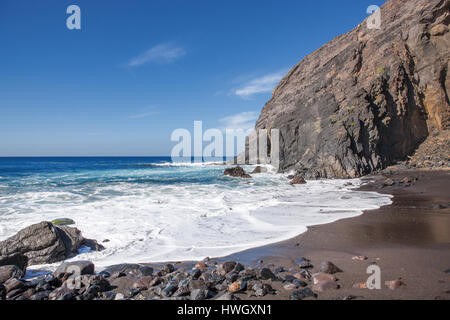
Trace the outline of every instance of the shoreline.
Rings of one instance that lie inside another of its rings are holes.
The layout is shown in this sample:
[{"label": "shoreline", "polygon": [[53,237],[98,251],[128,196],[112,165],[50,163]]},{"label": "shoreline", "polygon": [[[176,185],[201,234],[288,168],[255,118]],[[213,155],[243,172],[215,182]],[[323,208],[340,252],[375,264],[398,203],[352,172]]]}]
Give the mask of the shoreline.
[{"label": "shoreline", "polygon": [[[375,210],[366,210],[363,214],[356,217],[342,219],[328,224],[312,226],[305,232],[289,240],[245,251],[217,259],[218,262],[231,260],[254,265],[261,264],[276,267],[282,266],[291,272],[295,272],[299,270],[294,260],[305,256],[315,266],[326,260],[331,261],[345,271],[337,274],[340,289],[327,291],[319,294],[317,299],[336,299],[348,297],[363,299],[450,299],[450,235],[448,231],[450,227],[450,170],[433,171],[427,170],[394,170],[387,169],[380,174],[363,177],[364,181],[372,181],[356,190],[369,191],[393,195],[393,203]],[[382,274],[382,290],[354,289],[353,285],[365,282],[369,276],[366,272],[366,267],[373,263],[379,264]],[[406,177],[419,178],[410,186],[399,185],[381,186],[387,178],[399,182]],[[406,285],[394,290],[388,289],[383,282],[401,278]],[[289,299],[289,293],[279,287],[280,295],[268,297],[278,299]],[[351,260],[355,256],[367,256],[368,260],[362,261]]]},{"label": "shoreline", "polygon": [[[70,291],[64,286],[71,274],[63,273],[61,282],[45,295],[50,299],[73,298],[84,300],[88,299],[115,300],[130,299],[136,300],[153,299],[202,299],[281,300],[317,299],[321,300],[378,299],[420,299],[424,300],[441,299],[450,300],[450,198],[448,192],[450,185],[450,170],[433,171],[421,170],[400,170],[393,168],[378,174],[361,178],[368,183],[354,189],[393,195],[392,204],[373,210],[367,210],[355,217],[343,218],[334,222],[308,227],[307,231],[291,239],[246,250],[226,256],[196,261],[130,264],[126,263],[97,269],[95,274],[93,263],[91,272],[83,276],[87,283],[102,281],[109,284],[104,290],[93,296],[88,295],[90,284],[80,291]],[[323,261],[330,261],[343,271],[332,275],[331,288],[320,289],[317,285],[313,275],[318,272],[335,273],[322,270]],[[368,280],[367,267],[375,263],[381,269],[381,290],[374,290],[359,287]],[[385,281],[400,280],[402,285],[394,290],[389,289]],[[38,281],[51,283],[56,275],[41,276]],[[20,291],[18,298],[26,299],[27,292]],[[28,298],[40,296],[39,291]],[[173,287],[178,291],[165,292]],[[308,267],[300,266],[306,260]],[[244,282],[246,287],[239,288]],[[37,291],[30,289],[29,294]]]}]

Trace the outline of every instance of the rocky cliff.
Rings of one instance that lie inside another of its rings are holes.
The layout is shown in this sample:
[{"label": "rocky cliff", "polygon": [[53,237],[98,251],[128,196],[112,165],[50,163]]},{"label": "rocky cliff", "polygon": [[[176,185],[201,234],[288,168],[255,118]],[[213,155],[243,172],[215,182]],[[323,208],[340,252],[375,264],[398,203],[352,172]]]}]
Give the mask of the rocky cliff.
[{"label": "rocky cliff", "polygon": [[429,135],[431,131],[448,129],[449,119],[449,48],[450,36],[448,30],[450,6],[450,0],[389,0],[381,8],[381,29],[369,29],[365,21],[353,30],[333,40],[302,60],[283,78],[273,92],[273,97],[265,105],[256,125],[256,129],[280,129],[280,170],[296,169],[304,172],[307,178],[357,177],[385,167],[412,154]]}]

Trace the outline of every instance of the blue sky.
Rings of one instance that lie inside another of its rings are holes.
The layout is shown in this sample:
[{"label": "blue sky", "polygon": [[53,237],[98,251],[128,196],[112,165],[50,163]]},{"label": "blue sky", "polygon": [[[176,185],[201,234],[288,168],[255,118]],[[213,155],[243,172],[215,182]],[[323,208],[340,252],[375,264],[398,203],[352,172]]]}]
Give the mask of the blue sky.
[{"label": "blue sky", "polygon": [[[169,155],[174,143],[170,141],[171,132],[179,127],[193,131],[193,120],[202,120],[204,129],[253,125],[264,104],[271,96],[272,89],[283,75],[305,56],[340,34],[347,32],[367,17],[366,8],[371,4],[380,5],[385,1],[347,0],[340,1],[230,0],[126,0],[109,1],[91,0],[43,0],[39,1],[1,0],[0,8],[0,156],[80,156]],[[81,8],[81,30],[70,30],[66,28],[67,6],[75,4]]]}]

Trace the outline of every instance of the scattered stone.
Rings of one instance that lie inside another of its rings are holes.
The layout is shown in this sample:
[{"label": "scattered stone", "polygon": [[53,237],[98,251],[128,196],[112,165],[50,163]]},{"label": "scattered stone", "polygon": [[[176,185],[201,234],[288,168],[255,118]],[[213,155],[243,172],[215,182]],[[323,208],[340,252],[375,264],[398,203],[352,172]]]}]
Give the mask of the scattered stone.
[{"label": "scattered stone", "polygon": [[321,263],[319,267],[319,271],[323,273],[334,274],[340,272],[342,272],[343,271],[331,262],[327,261],[325,261]]},{"label": "scattered stone", "polygon": [[335,280],[326,279],[318,282],[313,285],[313,289],[311,290],[318,292],[323,292],[327,290],[337,289],[339,288]]},{"label": "scattered stone", "polygon": [[367,286],[366,282],[362,283],[358,283],[353,285],[352,287],[358,289],[366,289],[367,287]]},{"label": "scattered stone", "polygon": [[299,267],[299,268],[306,269],[312,268],[313,266],[310,262],[310,260],[303,257],[302,257],[298,259],[297,258],[296,262]]},{"label": "scattered stone", "polygon": [[245,281],[237,281],[233,283],[228,287],[228,290],[229,292],[234,293],[243,291],[247,289],[247,282]]},{"label": "scattered stone", "polygon": [[277,279],[277,278],[273,272],[268,268],[262,268],[259,273],[259,278],[265,280],[270,280],[268,279],[275,280]]},{"label": "scattered stone", "polygon": [[203,262],[199,262],[195,265],[194,270],[203,270],[207,269],[207,265]]},{"label": "scattered stone", "polygon": [[335,276],[331,274],[323,273],[317,273],[312,276],[313,278],[313,283],[316,284],[322,281],[333,281],[335,282],[337,280]]},{"label": "scattered stone", "polygon": [[388,178],[383,182],[383,186],[387,187],[388,186],[393,186],[395,184],[394,180],[393,180],[389,178]]},{"label": "scattered stone", "polygon": [[174,268],[173,264],[167,264],[163,267],[163,271],[167,273],[171,273],[175,271],[175,266]]},{"label": "scattered stone", "polygon": [[298,174],[296,174],[292,180],[290,182],[291,185],[293,185],[306,184],[307,183],[302,175]]},{"label": "scattered stone", "polygon": [[403,281],[399,279],[396,280],[388,281],[385,282],[385,285],[391,290],[395,290],[401,286],[405,285]]},{"label": "scattered stone", "polygon": [[192,300],[205,300],[210,297],[210,293],[209,290],[205,289],[195,289],[191,291],[190,298]]},{"label": "scattered stone", "polygon": [[289,283],[283,286],[284,289],[289,291],[297,289],[297,285],[296,285],[293,283]]},{"label": "scattered stone", "polygon": [[117,293],[114,298],[114,300],[124,300],[125,298],[124,294],[120,293]]},{"label": "scattered stone", "polygon": [[76,275],[90,275],[94,274],[95,268],[94,264],[92,262],[88,261],[77,261],[73,262],[66,262],[61,264],[54,273],[57,276],[63,273],[72,273]]},{"label": "scattered stone", "polygon": [[251,176],[245,172],[245,171],[242,167],[238,166],[237,167],[225,169],[224,174],[226,176],[236,177],[241,178],[251,178]]},{"label": "scattered stone", "polygon": [[292,292],[290,295],[290,300],[302,300],[308,298],[315,298],[316,296],[313,291],[309,288],[303,288],[305,289],[300,289]]},{"label": "scattered stone", "polygon": [[219,274],[225,275],[232,271],[235,267],[236,266],[236,262],[232,261],[228,261],[223,263],[218,266],[217,270]]},{"label": "scattered stone", "polygon": [[28,265],[28,257],[21,253],[13,253],[13,254],[5,256],[0,256],[0,266],[13,265],[17,266],[21,269],[24,274]]},{"label": "scattered stone", "polygon": [[364,256],[355,256],[351,258],[353,259],[352,260],[364,261],[368,259],[368,257]]},{"label": "scattered stone", "polygon": [[5,266],[1,266],[0,269],[0,284],[2,284],[13,278],[15,279],[19,279],[23,277],[24,273],[23,272],[18,266],[14,265],[7,265]]}]

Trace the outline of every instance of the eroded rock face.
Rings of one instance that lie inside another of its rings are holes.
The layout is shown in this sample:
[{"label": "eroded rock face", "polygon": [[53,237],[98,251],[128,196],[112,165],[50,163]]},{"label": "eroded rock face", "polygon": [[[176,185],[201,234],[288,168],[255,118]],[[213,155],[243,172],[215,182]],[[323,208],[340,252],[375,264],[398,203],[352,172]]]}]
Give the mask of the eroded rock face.
[{"label": "eroded rock face", "polygon": [[448,72],[450,39],[448,30],[450,2],[438,0],[389,0],[381,8],[382,21],[381,30],[368,29],[365,22],[346,34],[338,37],[305,58],[284,77],[274,91],[272,99],[265,105],[256,125],[256,129],[280,129],[280,170],[295,169],[300,172],[304,172],[305,178],[357,177],[385,167],[411,154],[427,137],[432,128],[440,130],[448,128],[450,107],[448,98],[449,78]]},{"label": "eroded rock face", "polygon": [[[20,231],[15,235],[4,241],[0,242],[0,256],[10,256],[16,254],[22,254],[26,256],[30,265],[51,263],[63,260],[75,256],[81,246],[89,244],[91,240],[84,239],[81,233],[78,229],[64,226],[60,227],[56,227],[50,222],[42,222],[28,227]],[[100,248],[90,248],[95,250]]]}]

